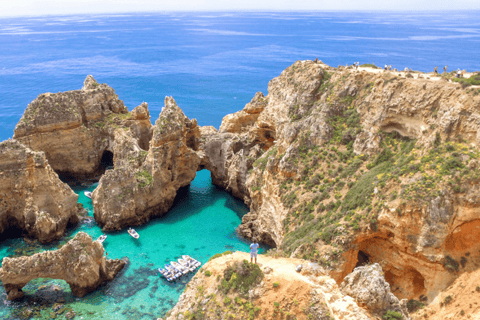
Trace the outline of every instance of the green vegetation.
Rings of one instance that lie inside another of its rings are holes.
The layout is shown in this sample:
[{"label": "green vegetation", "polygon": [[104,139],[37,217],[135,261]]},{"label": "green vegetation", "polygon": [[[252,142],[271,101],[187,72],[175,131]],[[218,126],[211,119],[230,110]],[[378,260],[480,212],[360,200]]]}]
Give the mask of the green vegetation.
[{"label": "green vegetation", "polygon": [[409,313],[411,313],[415,312],[420,309],[424,307],[425,305],[421,302],[414,299],[410,299],[407,303],[407,308]]},{"label": "green vegetation", "polygon": [[251,288],[261,282],[264,276],[260,268],[255,264],[251,263],[246,260],[241,261],[237,261],[233,266],[229,266],[224,272],[224,276],[219,287],[220,290],[225,294],[226,294],[231,290],[238,292],[241,294],[246,295]]},{"label": "green vegetation", "polygon": [[449,295],[445,297],[443,301],[443,304],[446,305],[450,304],[453,300],[453,297],[450,295]]},{"label": "green vegetation", "polygon": [[359,66],[362,67],[368,67],[376,69],[380,68],[378,67],[374,64],[363,64]]},{"label": "green vegetation", "polygon": [[135,175],[136,178],[140,188],[144,188],[153,184],[153,178],[151,174],[145,169],[141,169],[143,170],[138,171]]},{"label": "green vegetation", "polygon": [[459,263],[455,260],[449,256],[447,255],[445,258],[444,263],[444,267],[449,271],[455,272],[459,270]]},{"label": "green vegetation", "polygon": [[477,75],[473,75],[469,78],[454,78],[453,81],[456,82],[460,83],[464,89],[465,88],[474,85],[480,85],[480,74],[475,74]]},{"label": "green vegetation", "polygon": [[205,276],[210,277],[212,275],[211,271],[207,270],[204,272]]},{"label": "green vegetation", "polygon": [[399,313],[395,311],[389,310],[387,311],[386,311],[382,318],[385,320],[403,320],[403,316]]},{"label": "green vegetation", "polygon": [[273,287],[276,288],[279,286],[279,282],[277,281],[276,280],[273,284]]},{"label": "green vegetation", "polygon": [[218,253],[212,256],[208,261],[210,261],[219,257],[227,255],[232,254],[232,251],[226,251],[222,253]]}]

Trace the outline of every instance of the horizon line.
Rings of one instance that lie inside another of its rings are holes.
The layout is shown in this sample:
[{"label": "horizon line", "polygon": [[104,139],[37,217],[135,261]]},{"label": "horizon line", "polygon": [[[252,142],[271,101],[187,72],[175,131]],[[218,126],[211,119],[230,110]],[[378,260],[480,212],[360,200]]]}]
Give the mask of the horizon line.
[{"label": "horizon line", "polygon": [[432,9],[424,10],[408,9],[400,10],[382,9],[376,10],[368,9],[353,9],[345,10],[337,9],[307,10],[286,10],[281,9],[273,10],[253,9],[235,10],[164,10],[142,11],[128,11],[106,12],[94,12],[72,13],[33,14],[19,15],[15,14],[11,15],[2,15],[0,12],[0,19],[7,18],[30,17],[35,17],[68,16],[91,15],[116,15],[123,14],[121,15],[151,14],[174,13],[270,13],[310,13],[317,12],[315,13],[328,12],[360,12],[383,13],[431,13],[454,12],[463,12],[480,11],[480,8],[476,9],[453,9],[449,10],[441,9]]}]

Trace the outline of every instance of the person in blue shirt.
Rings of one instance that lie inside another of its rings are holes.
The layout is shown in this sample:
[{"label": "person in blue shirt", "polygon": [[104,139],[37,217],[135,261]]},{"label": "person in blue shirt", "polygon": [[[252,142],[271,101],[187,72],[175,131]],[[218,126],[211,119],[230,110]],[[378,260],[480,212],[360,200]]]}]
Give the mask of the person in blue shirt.
[{"label": "person in blue shirt", "polygon": [[251,263],[252,263],[254,257],[255,261],[255,265],[257,262],[257,258],[259,243],[258,245],[256,238],[253,239],[253,243],[250,246]]}]

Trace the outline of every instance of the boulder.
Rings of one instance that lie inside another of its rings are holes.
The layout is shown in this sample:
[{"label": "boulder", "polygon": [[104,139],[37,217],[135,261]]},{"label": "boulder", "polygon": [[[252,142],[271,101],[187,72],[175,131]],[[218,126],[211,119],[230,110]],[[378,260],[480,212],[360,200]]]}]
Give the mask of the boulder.
[{"label": "boulder", "polygon": [[390,310],[395,311],[401,314],[404,320],[410,320],[406,306],[406,301],[405,299],[401,301],[391,293],[390,286],[385,280],[384,274],[381,267],[378,263],[374,264],[355,268],[353,272],[346,277],[340,285],[340,289],[343,294],[353,297],[357,303],[359,305],[364,307],[371,312],[382,316],[386,311]]}]

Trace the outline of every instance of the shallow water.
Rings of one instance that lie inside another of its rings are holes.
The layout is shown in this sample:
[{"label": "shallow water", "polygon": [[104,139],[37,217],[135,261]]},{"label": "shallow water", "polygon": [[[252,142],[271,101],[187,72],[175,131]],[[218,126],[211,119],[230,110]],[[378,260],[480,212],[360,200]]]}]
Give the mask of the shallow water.
[{"label": "shallow water", "polygon": [[[25,287],[26,299],[19,303],[9,303],[5,301],[5,291],[1,286],[0,318],[5,319],[16,319],[15,313],[27,306],[45,305],[40,318],[48,319],[54,303],[64,298],[69,306],[86,319],[155,319],[165,314],[176,303],[193,273],[174,283],[169,283],[159,276],[157,269],[171,260],[187,254],[204,263],[214,254],[228,250],[248,251],[249,243],[238,237],[234,229],[240,224],[242,215],[248,212],[248,208],[241,202],[222,190],[212,185],[209,171],[201,170],[189,187],[182,188],[176,198],[174,206],[165,216],[151,221],[145,225],[135,228],[140,235],[138,240],[133,239],[126,231],[109,233],[104,245],[109,258],[117,258],[128,257],[130,261],[129,267],[115,278],[112,282],[100,287],[97,291],[82,298],[72,297],[68,284],[60,280],[33,280]],[[94,221],[91,201],[82,193],[87,190],[93,191],[97,184],[88,186],[74,187],[74,191],[79,194],[79,201],[84,205],[93,219],[69,231],[65,241],[80,231],[84,231],[96,239],[103,233]],[[22,239],[9,239],[0,244],[0,258],[14,254],[15,249],[32,248]],[[37,245],[30,252],[55,249],[62,241],[47,246]],[[64,290],[57,292],[51,289],[53,285],[58,285]],[[267,247],[262,247],[259,252],[263,252]]]}]

